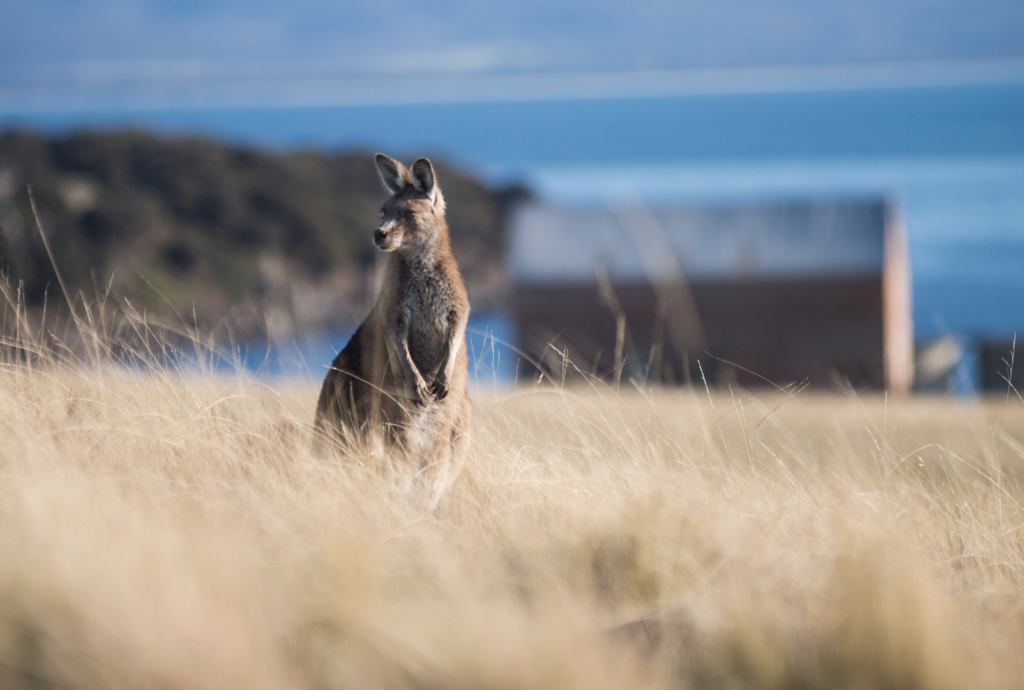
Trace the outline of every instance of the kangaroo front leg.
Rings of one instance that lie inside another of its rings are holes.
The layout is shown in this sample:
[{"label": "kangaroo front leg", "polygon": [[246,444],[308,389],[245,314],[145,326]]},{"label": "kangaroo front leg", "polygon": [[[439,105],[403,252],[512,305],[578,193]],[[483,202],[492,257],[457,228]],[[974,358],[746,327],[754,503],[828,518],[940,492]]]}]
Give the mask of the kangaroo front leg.
[{"label": "kangaroo front leg", "polygon": [[419,405],[423,405],[432,397],[430,389],[412,359],[408,343],[408,314],[403,310],[398,319],[389,320],[385,329],[387,345],[392,357],[399,363],[406,383],[414,392],[414,401]]},{"label": "kangaroo front leg", "polygon": [[448,395],[449,385],[458,358],[459,348],[463,346],[465,339],[465,333],[468,321],[468,310],[460,314],[453,311],[449,315],[449,333],[444,360],[431,386],[431,391],[438,400],[442,400]]}]

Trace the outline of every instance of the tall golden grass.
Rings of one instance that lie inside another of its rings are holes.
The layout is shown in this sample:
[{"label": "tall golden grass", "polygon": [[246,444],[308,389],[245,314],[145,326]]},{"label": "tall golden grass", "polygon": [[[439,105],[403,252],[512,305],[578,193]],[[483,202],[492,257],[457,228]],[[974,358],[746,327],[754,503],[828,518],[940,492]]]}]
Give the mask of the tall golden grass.
[{"label": "tall golden grass", "polygon": [[1024,670],[1024,404],[1015,397],[969,402],[767,390],[610,389],[597,382],[475,392],[473,448],[441,507],[430,513],[396,487],[374,461],[359,456],[317,458],[309,448],[317,384],[262,381],[187,365],[134,313],[114,328],[80,304],[76,326],[59,336],[30,322],[8,291],[7,337],[0,362],[0,687],[151,688],[993,688],[1018,686]]}]

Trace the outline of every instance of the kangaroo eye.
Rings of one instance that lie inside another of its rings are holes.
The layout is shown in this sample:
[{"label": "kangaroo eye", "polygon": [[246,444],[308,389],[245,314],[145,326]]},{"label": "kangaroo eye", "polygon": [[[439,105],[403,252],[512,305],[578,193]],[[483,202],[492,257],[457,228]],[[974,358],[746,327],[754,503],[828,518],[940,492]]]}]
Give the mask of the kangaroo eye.
[{"label": "kangaroo eye", "polygon": [[406,210],[403,214],[403,218],[407,221],[411,221],[415,219],[415,213],[411,210]]}]

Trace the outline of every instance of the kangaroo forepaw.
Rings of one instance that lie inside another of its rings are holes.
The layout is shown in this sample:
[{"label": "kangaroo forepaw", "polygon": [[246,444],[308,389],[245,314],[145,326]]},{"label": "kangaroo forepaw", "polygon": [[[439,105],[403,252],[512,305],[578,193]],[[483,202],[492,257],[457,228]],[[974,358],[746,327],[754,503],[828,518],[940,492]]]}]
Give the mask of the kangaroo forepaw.
[{"label": "kangaroo forepaw", "polygon": [[439,401],[445,399],[448,393],[448,387],[445,381],[435,380],[431,385],[430,390],[434,397]]},{"label": "kangaroo forepaw", "polygon": [[415,384],[415,397],[414,401],[416,405],[422,407],[435,397],[430,387],[423,381],[420,381]]}]

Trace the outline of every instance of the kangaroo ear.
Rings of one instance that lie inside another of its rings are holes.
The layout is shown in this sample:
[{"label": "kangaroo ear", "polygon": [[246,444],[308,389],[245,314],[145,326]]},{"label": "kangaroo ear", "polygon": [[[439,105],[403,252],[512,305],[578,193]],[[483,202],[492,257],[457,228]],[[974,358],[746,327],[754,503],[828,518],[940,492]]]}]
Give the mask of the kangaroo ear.
[{"label": "kangaroo ear", "polygon": [[415,189],[426,195],[439,210],[444,211],[445,207],[444,198],[438,185],[437,185],[435,173],[431,163],[427,158],[420,158],[413,163],[411,171],[412,183]]},{"label": "kangaroo ear", "polygon": [[382,182],[387,189],[393,194],[399,193],[405,186],[411,182],[410,176],[408,170],[399,162],[383,154],[379,153],[375,157],[375,161],[378,172]]}]

